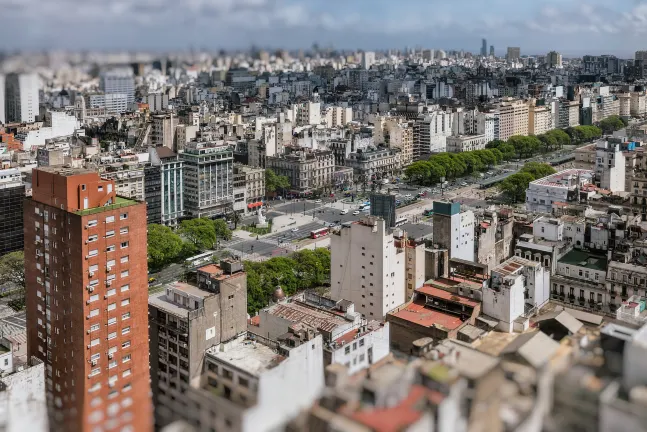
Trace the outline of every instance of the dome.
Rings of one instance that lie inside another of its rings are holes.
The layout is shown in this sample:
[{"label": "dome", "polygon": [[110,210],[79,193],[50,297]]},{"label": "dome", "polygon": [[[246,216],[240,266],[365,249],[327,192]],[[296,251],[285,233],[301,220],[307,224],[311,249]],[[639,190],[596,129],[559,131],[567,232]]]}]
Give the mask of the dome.
[{"label": "dome", "polygon": [[278,301],[284,299],[285,297],[285,295],[281,287],[279,286],[277,286],[272,296],[274,301]]}]

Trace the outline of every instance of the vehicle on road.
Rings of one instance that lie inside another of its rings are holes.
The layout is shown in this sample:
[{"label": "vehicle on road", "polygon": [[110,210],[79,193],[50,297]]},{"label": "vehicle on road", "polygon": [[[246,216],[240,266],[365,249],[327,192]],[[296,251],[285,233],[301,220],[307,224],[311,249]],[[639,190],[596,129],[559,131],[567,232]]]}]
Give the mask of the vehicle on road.
[{"label": "vehicle on road", "polygon": [[360,214],[360,211],[359,210],[355,210],[352,214],[355,216],[356,216]]},{"label": "vehicle on road", "polygon": [[322,228],[315,230],[311,231],[310,236],[312,239],[316,239],[329,234],[330,230],[329,227],[324,227],[326,228]]},{"label": "vehicle on road", "polygon": [[362,204],[361,203],[358,209],[360,211],[366,211],[370,210],[370,202],[366,202]]},{"label": "vehicle on road", "polygon": [[320,199],[316,199],[318,200],[313,201],[318,204],[318,203],[322,203],[322,200]]},{"label": "vehicle on road", "polygon": [[406,194],[405,197],[405,198],[410,199],[414,197],[410,194]]},{"label": "vehicle on road", "polygon": [[150,284],[156,281],[156,278],[155,277],[151,277],[148,279],[148,283]]},{"label": "vehicle on road", "polygon": [[460,186],[466,187],[467,185],[468,187],[468,183],[464,182],[463,182],[459,184],[461,185]]},{"label": "vehicle on road", "polygon": [[385,185],[389,183],[389,180],[387,179],[383,179],[382,182],[383,185]]},{"label": "vehicle on road", "polygon": [[211,252],[206,252],[186,259],[184,263],[185,267],[189,268],[193,268],[211,262],[213,258],[213,252],[209,251]]},{"label": "vehicle on road", "polygon": [[292,227],[291,232],[298,232],[299,229],[297,228],[293,228]]},{"label": "vehicle on road", "polygon": [[397,227],[399,227],[407,223],[408,221],[408,219],[403,217],[396,220],[395,225]]},{"label": "vehicle on road", "polygon": [[343,215],[347,214],[349,210],[348,209],[344,209],[342,210],[341,210],[340,214]]}]

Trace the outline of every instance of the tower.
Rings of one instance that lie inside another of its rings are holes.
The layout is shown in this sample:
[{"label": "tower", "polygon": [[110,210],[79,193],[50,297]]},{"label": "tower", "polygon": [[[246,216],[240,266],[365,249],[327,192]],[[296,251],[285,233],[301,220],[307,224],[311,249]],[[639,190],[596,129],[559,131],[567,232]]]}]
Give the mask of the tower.
[{"label": "tower", "polygon": [[28,354],[45,362],[46,390],[50,423],[53,430],[90,431],[100,426],[106,430],[152,431],[152,406],[150,392],[147,319],[148,315],[146,216],[146,204],[116,196],[114,181],[100,179],[98,173],[89,170],[45,167],[33,170],[33,196],[24,205],[25,239],[25,256]]}]

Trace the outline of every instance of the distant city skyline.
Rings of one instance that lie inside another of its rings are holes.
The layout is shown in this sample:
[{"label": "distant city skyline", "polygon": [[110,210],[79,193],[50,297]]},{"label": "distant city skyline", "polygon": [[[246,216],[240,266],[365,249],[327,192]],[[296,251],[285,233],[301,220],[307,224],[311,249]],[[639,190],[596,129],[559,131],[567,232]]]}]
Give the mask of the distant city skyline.
[{"label": "distant city skyline", "polygon": [[496,55],[504,55],[507,46],[521,46],[521,54],[541,54],[553,50],[563,53],[565,57],[607,53],[629,58],[636,50],[647,49],[647,0],[620,0],[616,2],[597,0],[539,0],[522,4],[513,0],[443,2],[419,0],[407,0],[406,7],[384,0],[357,0],[352,2],[337,0],[193,0],[186,3],[167,0],[117,0],[108,4],[99,1],[59,0],[44,2],[33,0],[0,0],[6,20],[0,30],[0,50],[83,49],[114,50],[183,50],[191,47],[211,49],[245,49],[252,45],[290,49],[309,48],[315,41],[321,46],[332,46],[341,49],[402,49],[406,46],[458,50],[479,53],[483,37],[496,48]]}]

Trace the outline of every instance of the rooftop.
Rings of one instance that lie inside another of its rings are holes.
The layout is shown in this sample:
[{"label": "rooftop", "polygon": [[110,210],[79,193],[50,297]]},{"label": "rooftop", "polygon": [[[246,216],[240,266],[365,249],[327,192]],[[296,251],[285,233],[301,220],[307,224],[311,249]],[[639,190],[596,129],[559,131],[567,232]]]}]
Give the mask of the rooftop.
[{"label": "rooftop", "polygon": [[392,314],[393,316],[422,326],[429,327],[434,326],[444,328],[448,330],[453,330],[461,326],[463,322],[461,319],[453,315],[447,314],[434,310],[425,307],[424,303],[420,302],[411,302],[398,311]]},{"label": "rooftop", "polygon": [[493,270],[503,276],[507,276],[516,273],[525,266],[532,267],[540,266],[542,264],[522,258],[514,256],[499,265]]},{"label": "rooftop", "polygon": [[499,359],[479,351],[464,343],[454,340],[444,339],[435,349],[441,353],[447,355],[453,352],[459,355],[454,356],[455,361],[450,365],[463,376],[469,379],[479,379],[496,367],[499,363]]},{"label": "rooftop", "polygon": [[301,323],[306,324],[316,329],[331,333],[337,326],[348,324],[346,319],[334,313],[311,307],[301,302],[289,302],[287,303],[280,303],[266,309],[270,315],[278,316],[294,323]]},{"label": "rooftop", "polygon": [[82,216],[90,215],[121,208],[126,207],[137,204],[139,203],[135,200],[116,196],[115,199],[115,203],[109,205],[82,210],[74,212],[76,214]]},{"label": "rooftop", "polygon": [[573,265],[599,271],[607,271],[607,258],[602,255],[598,255],[575,249],[573,249],[561,258],[559,262],[564,264]]},{"label": "rooftop", "polygon": [[271,369],[280,363],[286,358],[276,353],[273,349],[259,343],[246,339],[246,340],[229,344],[225,351],[218,351],[214,348],[208,349],[207,355],[224,363],[228,364],[237,368],[256,377],[260,376],[262,372]]},{"label": "rooftop", "polygon": [[479,303],[472,300],[466,297],[459,296],[435,287],[429,286],[422,286],[415,291],[430,296],[473,307],[476,307]]}]

